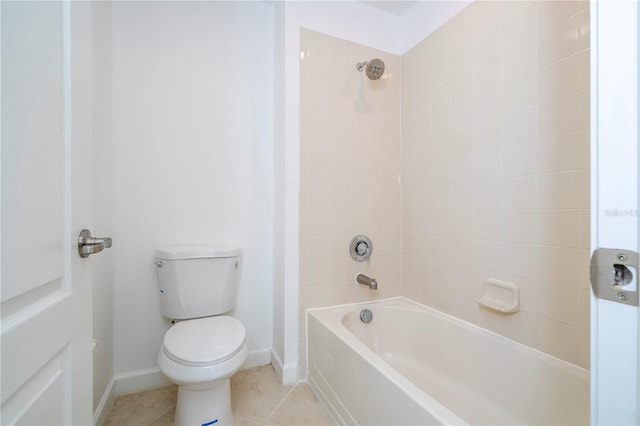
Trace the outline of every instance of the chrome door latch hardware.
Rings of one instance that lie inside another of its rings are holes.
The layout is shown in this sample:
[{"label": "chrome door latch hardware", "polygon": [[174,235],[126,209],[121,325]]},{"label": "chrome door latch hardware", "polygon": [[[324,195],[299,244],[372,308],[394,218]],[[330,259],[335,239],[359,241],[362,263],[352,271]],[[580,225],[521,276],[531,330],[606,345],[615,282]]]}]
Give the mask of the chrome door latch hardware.
[{"label": "chrome door latch hardware", "polygon": [[601,299],[608,300],[634,306],[638,306],[639,302],[638,279],[638,267],[639,257],[638,253],[628,250],[600,248],[595,250],[591,258],[590,273],[591,283],[595,296]]},{"label": "chrome door latch hardware", "polygon": [[112,245],[112,239],[108,237],[99,238],[97,237],[92,237],[91,233],[88,229],[83,229],[80,233],[78,239],[78,252],[81,258],[86,258],[93,254],[103,251],[106,248],[110,248]]}]

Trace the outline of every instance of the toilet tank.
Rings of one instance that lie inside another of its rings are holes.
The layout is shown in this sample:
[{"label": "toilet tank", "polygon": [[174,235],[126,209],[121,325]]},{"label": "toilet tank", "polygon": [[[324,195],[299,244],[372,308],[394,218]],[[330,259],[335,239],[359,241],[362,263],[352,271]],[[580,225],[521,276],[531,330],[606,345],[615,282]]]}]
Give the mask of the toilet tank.
[{"label": "toilet tank", "polygon": [[169,246],[158,248],[156,252],[156,268],[157,272],[162,315],[170,319],[188,319],[223,314],[233,309],[235,305],[239,281],[240,261],[240,249],[226,246],[209,245],[205,246],[192,246]]}]

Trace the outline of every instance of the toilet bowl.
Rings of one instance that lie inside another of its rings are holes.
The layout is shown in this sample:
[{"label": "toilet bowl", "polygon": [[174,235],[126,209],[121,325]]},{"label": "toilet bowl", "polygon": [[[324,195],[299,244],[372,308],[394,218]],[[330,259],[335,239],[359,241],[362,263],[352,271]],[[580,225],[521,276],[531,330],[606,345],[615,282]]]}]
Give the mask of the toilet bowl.
[{"label": "toilet bowl", "polygon": [[240,249],[216,246],[169,246],[157,250],[155,264],[158,270],[161,309],[163,316],[177,322],[166,333],[157,356],[158,366],[165,376],[178,385],[178,392],[174,422],[176,426],[234,425],[234,417],[231,409],[230,386],[230,377],[241,368],[248,356],[245,326],[238,320],[225,314],[234,308],[239,278]]},{"label": "toilet bowl", "polygon": [[170,380],[179,385],[175,419],[175,425],[234,425],[234,417],[231,410],[230,393],[230,378],[246,361],[248,353],[244,326],[237,320],[228,316],[217,316],[179,322],[167,331],[158,354],[158,364],[160,369]]}]

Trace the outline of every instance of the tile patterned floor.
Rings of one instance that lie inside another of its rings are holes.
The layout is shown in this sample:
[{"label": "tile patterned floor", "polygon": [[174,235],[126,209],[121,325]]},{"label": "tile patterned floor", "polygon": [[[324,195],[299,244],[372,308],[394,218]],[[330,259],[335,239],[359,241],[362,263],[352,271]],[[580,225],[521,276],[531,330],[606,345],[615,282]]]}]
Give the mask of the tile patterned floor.
[{"label": "tile patterned floor", "polygon": [[[280,384],[271,365],[267,365],[237,372],[231,379],[231,391],[232,407],[236,420],[236,426],[277,426],[294,425],[323,426],[336,425],[330,415],[306,383],[284,386]],[[104,426],[172,426],[178,386],[168,386],[139,393],[120,396],[116,400]]]}]

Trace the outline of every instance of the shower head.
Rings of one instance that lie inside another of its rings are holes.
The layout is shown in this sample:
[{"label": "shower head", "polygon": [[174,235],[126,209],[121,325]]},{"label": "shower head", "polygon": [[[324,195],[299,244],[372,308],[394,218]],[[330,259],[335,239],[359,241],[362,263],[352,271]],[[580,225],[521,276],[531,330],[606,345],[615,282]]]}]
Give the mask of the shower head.
[{"label": "shower head", "polygon": [[381,78],[384,73],[385,69],[385,65],[383,61],[379,58],[375,58],[368,61],[356,63],[357,70],[361,72],[365,70],[367,77],[372,80],[377,80]]}]

